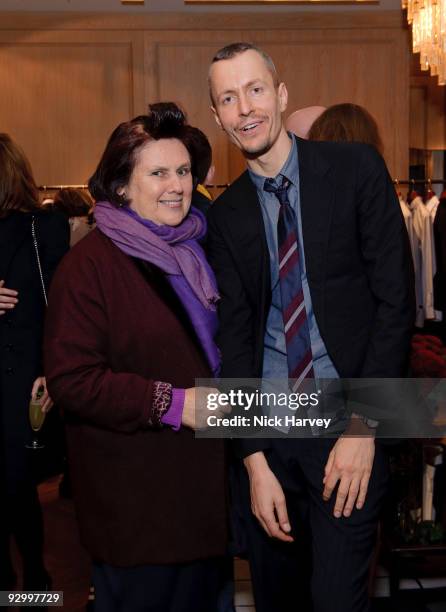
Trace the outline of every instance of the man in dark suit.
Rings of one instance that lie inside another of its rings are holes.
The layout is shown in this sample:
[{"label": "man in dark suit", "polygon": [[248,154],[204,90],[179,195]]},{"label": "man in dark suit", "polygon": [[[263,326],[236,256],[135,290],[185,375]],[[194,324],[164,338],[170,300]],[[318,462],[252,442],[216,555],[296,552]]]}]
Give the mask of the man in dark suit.
[{"label": "man in dark suit", "polygon": [[[222,354],[222,376],[228,378],[291,378],[296,386],[309,379],[380,378],[404,376],[414,314],[410,253],[402,215],[384,161],[373,148],[361,144],[312,143],[287,134],[281,119],[287,104],[287,87],[279,80],[271,57],[251,44],[237,43],[218,51],[208,72],[214,119],[246,157],[248,168],[215,203],[209,213],[208,250],[221,293],[219,343]],[[244,439],[237,446],[246,469],[240,464],[235,503],[240,506],[246,536],[257,612],[363,612],[369,609],[367,582],[379,513],[387,482],[387,464],[383,449],[373,435],[376,423],[363,414],[346,423],[343,433],[336,438],[321,437],[293,439]]]}]

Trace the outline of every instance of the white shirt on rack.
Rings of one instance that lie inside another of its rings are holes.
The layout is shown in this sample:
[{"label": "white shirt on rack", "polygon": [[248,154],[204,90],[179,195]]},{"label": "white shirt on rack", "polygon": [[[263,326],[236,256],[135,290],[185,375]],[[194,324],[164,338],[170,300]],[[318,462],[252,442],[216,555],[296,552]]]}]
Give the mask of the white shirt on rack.
[{"label": "white shirt on rack", "polygon": [[419,245],[421,256],[421,282],[423,301],[424,318],[430,320],[435,320],[436,317],[434,308],[433,287],[433,278],[436,271],[435,249],[433,233],[433,224],[431,215],[420,197],[416,197],[410,204],[410,208],[412,213],[412,222],[414,231],[419,241]]},{"label": "white shirt on rack", "polygon": [[409,238],[414,268],[415,284],[416,314],[416,319],[415,323],[416,327],[422,328],[424,324],[425,315],[424,317],[423,293],[421,267],[421,248],[420,241],[414,229],[413,224],[412,213],[409,207],[400,194],[398,194],[401,209],[404,219]]},{"label": "white shirt on rack", "polygon": [[427,201],[425,205],[432,218],[432,221],[434,221],[438,206],[440,201],[438,197],[434,195]]}]

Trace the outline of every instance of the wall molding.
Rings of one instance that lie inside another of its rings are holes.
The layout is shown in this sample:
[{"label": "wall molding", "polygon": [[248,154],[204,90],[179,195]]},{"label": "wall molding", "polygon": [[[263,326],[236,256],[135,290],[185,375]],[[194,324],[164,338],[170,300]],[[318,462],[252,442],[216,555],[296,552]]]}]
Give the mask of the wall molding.
[{"label": "wall molding", "polygon": [[[177,101],[187,110],[190,121],[207,133],[213,145],[219,184],[235,179],[244,166],[241,156],[217,127],[210,112],[205,82],[210,58],[217,49],[237,39],[253,41],[271,51],[290,93],[289,111],[313,104],[328,105],[349,100],[368,107],[382,126],[386,157],[392,175],[407,175],[409,130],[409,33],[402,11],[378,12],[359,11],[354,13],[270,13],[266,14],[214,13],[113,14],[71,13],[0,13],[0,74],[5,94],[0,99],[3,129],[15,135],[29,154],[42,184],[83,183],[93,170],[108,135],[118,123],[146,111],[148,102],[166,99]],[[115,49],[123,45],[128,51],[118,54]],[[52,117],[62,118],[52,127]],[[84,61],[86,78],[82,77]],[[17,81],[17,74],[26,75]]]},{"label": "wall molding", "polygon": [[179,13],[126,14],[96,13],[28,13],[0,12],[0,30],[156,30],[200,30],[274,30],[351,29],[408,29],[407,22],[402,11],[382,11],[364,12],[358,6],[358,13],[351,12],[319,13],[264,13],[260,14],[242,13],[193,13],[189,14]]}]

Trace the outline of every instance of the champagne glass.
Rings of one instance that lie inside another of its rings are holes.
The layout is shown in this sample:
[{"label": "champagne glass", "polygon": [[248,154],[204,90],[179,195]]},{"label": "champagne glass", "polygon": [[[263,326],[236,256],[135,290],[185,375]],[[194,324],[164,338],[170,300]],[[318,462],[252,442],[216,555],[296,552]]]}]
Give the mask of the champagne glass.
[{"label": "champagne glass", "polygon": [[44,388],[42,385],[37,391],[35,400],[31,398],[29,405],[29,419],[31,427],[34,433],[31,443],[26,445],[26,447],[35,450],[44,448],[44,445],[39,440],[37,435],[43,425],[46,414],[42,410],[42,405],[39,403],[44,393]]}]

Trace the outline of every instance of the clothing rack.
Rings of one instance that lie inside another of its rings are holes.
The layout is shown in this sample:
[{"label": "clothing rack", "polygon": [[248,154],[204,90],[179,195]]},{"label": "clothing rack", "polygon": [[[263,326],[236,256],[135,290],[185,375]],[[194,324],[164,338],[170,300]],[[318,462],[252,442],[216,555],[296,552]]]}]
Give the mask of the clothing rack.
[{"label": "clothing rack", "polygon": [[425,185],[436,184],[441,184],[446,185],[446,179],[432,179],[429,178],[425,179],[403,179],[405,180],[394,179],[393,182],[396,185],[410,185],[421,184]]},{"label": "clothing rack", "polygon": [[[38,187],[39,191],[49,191],[62,189],[66,188],[77,189],[88,189],[88,185],[42,185]],[[206,188],[223,189],[229,187],[229,183],[223,184],[206,184],[205,186]]]},{"label": "clothing rack", "polygon": [[52,190],[56,191],[62,189],[68,188],[73,189],[88,189],[88,185],[43,185],[38,187],[39,191],[52,191]]}]

